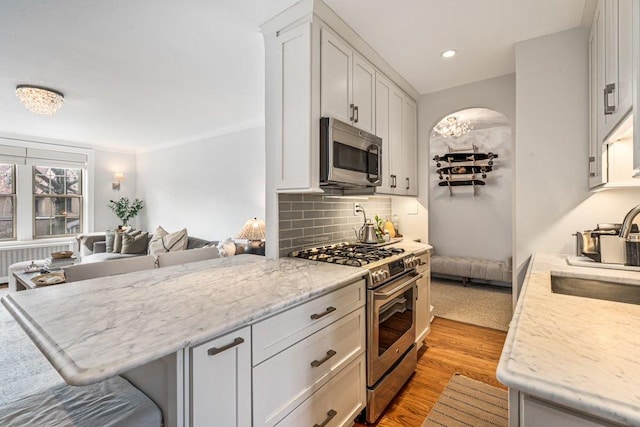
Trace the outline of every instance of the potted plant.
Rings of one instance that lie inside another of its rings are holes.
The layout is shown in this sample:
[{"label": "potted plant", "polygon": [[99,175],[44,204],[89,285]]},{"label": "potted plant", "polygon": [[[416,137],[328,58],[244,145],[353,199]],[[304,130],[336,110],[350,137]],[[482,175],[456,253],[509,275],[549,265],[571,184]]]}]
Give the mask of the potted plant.
[{"label": "potted plant", "polygon": [[128,222],[132,219],[143,209],[144,205],[143,201],[136,198],[132,203],[127,197],[123,197],[115,201],[113,200],[109,200],[108,206],[116,215],[120,219],[122,228],[128,226]]}]

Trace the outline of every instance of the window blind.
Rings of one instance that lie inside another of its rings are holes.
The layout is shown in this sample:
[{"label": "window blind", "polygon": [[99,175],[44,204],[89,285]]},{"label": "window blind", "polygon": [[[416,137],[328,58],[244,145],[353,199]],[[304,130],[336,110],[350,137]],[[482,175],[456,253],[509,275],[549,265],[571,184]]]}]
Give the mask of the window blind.
[{"label": "window blind", "polygon": [[88,161],[88,156],[84,154],[61,151],[27,148],[26,151],[26,164],[34,166],[51,166],[71,168],[85,168]]},{"label": "window blind", "polygon": [[26,164],[26,148],[6,145],[0,145],[0,163],[7,164]]},{"label": "window blind", "polygon": [[25,147],[14,145],[0,144],[0,163],[9,164],[40,166],[48,166],[70,168],[86,168],[88,161],[88,155],[76,152],[53,150]]}]

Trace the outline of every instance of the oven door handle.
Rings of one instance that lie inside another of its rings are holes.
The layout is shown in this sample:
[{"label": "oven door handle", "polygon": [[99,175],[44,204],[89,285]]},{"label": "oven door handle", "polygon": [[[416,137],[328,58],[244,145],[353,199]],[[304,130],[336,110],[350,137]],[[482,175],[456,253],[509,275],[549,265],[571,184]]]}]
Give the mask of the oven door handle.
[{"label": "oven door handle", "polygon": [[410,273],[411,278],[409,280],[405,281],[399,285],[388,291],[378,291],[374,292],[374,297],[377,299],[385,299],[389,298],[400,291],[417,281],[423,277],[423,275],[418,273]]}]

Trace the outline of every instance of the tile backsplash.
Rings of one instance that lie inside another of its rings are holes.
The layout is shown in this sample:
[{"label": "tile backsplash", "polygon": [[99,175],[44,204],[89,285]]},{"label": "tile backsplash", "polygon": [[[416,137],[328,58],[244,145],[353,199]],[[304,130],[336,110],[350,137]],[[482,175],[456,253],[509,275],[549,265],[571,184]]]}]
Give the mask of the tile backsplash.
[{"label": "tile backsplash", "polygon": [[378,197],[347,198],[332,195],[329,189],[325,194],[279,194],[279,237],[280,257],[287,257],[290,252],[309,246],[316,246],[343,241],[355,241],[354,229],[358,230],[363,224],[362,213],[355,216],[353,207],[355,202],[364,207],[367,217],[373,220],[375,215],[385,219],[391,215],[391,197]]}]

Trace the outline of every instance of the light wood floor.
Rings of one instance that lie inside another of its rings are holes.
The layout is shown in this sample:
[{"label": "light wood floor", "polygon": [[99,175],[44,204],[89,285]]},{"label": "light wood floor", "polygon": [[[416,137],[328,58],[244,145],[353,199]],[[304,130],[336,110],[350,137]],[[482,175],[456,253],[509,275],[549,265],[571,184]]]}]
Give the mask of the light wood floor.
[{"label": "light wood floor", "polygon": [[498,362],[506,336],[506,332],[476,326],[436,317],[431,326],[431,331],[427,338],[427,348],[423,347],[418,353],[418,365],[414,375],[388,407],[376,426],[381,427],[417,427],[421,425],[454,373],[458,372],[470,378],[504,389],[507,389],[497,381],[495,374]]}]

